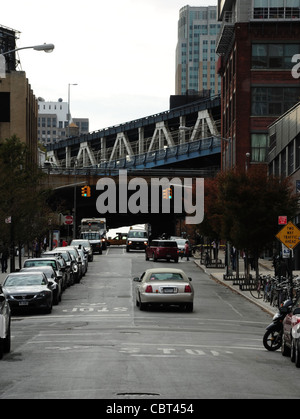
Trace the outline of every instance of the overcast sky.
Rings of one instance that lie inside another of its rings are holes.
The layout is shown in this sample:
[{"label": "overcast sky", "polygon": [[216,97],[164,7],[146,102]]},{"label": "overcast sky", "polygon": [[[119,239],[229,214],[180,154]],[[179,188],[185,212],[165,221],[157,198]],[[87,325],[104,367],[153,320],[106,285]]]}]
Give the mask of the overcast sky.
[{"label": "overcast sky", "polygon": [[217,5],[217,0],[132,0],[116,0],[112,1],[96,0],[54,0],[47,2],[35,0],[13,0],[5,3],[2,7],[0,24],[22,32],[16,46],[23,47],[46,43],[55,43],[55,51],[50,54],[29,50],[19,51],[22,70],[25,71],[36,97],[42,97],[47,101],[56,101],[60,98],[68,100],[68,83],[77,83],[79,86],[71,86],[71,113],[73,117],[90,118],[90,131],[107,127],[164,111],[169,109],[169,96],[175,94],[175,53],[177,42],[177,28],[180,8],[188,4],[192,6],[202,6]]}]

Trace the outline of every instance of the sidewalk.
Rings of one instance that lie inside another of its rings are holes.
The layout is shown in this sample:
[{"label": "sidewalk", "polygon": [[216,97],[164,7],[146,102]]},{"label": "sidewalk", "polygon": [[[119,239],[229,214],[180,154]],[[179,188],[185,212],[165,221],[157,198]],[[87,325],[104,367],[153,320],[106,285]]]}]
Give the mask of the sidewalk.
[{"label": "sidewalk", "polygon": [[[201,270],[209,275],[212,279],[229,288],[234,292],[242,296],[256,305],[268,313],[272,316],[277,312],[277,308],[270,305],[270,303],[262,300],[264,299],[257,299],[253,297],[249,291],[242,291],[238,285],[233,285],[233,281],[229,280],[224,280],[225,268],[207,268],[200,263],[200,259],[194,258],[194,262]],[[274,274],[274,269],[272,265],[272,261],[264,259],[259,259],[259,273],[263,275]],[[240,274],[244,274],[244,260],[240,257],[239,264],[239,270]],[[222,261],[224,261],[224,252],[220,252],[219,256]],[[300,275],[300,271],[293,271],[293,275]],[[251,271],[252,277],[255,277],[255,271]]]},{"label": "sidewalk", "polygon": [[[2,273],[1,270],[1,263],[0,266],[0,285],[2,285],[5,279],[10,272],[10,259],[8,259],[8,264],[7,273]],[[15,267],[18,271],[19,267],[19,258],[17,255],[15,258]],[[22,262],[21,266],[23,266],[23,264],[24,260],[28,258],[27,255],[26,256],[22,256],[21,261],[22,259]]]}]

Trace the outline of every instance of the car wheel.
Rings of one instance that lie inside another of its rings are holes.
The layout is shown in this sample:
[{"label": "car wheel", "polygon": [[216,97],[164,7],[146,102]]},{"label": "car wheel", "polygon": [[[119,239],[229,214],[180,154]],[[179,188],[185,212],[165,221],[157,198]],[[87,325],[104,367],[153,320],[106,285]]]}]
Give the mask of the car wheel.
[{"label": "car wheel", "polygon": [[152,257],[154,262],[158,261],[157,260],[157,258],[155,254],[153,253]]},{"label": "car wheel", "polygon": [[193,312],[193,303],[187,303],[186,306],[186,311],[189,312]]},{"label": "car wheel", "polygon": [[175,258],[174,261],[176,263],[178,263],[178,258]]},{"label": "car wheel", "polygon": [[300,368],[300,342],[298,341],[296,341],[295,346],[295,364],[297,368]]},{"label": "car wheel", "polygon": [[281,352],[283,356],[289,356],[291,355],[291,351],[289,347],[286,345],[284,337],[283,337],[281,349]]},{"label": "car wheel", "polygon": [[4,351],[4,339],[1,339],[0,337],[0,359],[4,358],[3,357]]},{"label": "car wheel", "polygon": [[141,302],[141,299],[139,299],[139,307],[141,311],[144,311],[146,307],[146,304]]},{"label": "car wheel", "polygon": [[3,341],[4,341],[3,344],[3,352],[5,353],[9,353],[11,349],[11,330],[10,323],[9,323],[7,336],[6,337]]},{"label": "car wheel", "polygon": [[291,343],[291,362],[295,362],[295,353],[296,349],[295,346],[295,342],[294,338],[292,338]]}]

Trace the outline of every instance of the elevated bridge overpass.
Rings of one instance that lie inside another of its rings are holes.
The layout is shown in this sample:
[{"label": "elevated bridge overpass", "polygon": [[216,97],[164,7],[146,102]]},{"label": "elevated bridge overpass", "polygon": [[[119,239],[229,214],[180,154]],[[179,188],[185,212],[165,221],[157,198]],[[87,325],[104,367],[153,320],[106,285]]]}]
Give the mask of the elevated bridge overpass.
[{"label": "elevated bridge overpass", "polygon": [[139,170],[165,166],[193,167],[190,161],[197,159],[196,168],[220,165],[220,140],[221,100],[219,95],[194,102],[184,106],[143,118],[76,137],[72,137],[47,147],[47,158],[51,168],[62,169],[79,168],[100,169],[99,173],[105,173],[111,169],[128,168]]}]

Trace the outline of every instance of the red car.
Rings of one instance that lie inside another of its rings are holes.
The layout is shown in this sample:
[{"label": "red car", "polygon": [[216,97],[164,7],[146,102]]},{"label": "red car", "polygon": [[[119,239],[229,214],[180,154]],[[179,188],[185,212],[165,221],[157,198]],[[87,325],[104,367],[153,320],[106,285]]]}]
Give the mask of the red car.
[{"label": "red car", "polygon": [[173,260],[178,263],[179,253],[178,247],[176,241],[172,240],[153,240],[147,248],[146,248],[145,252],[145,256],[146,260],[149,260],[149,258],[153,258],[153,261],[157,261],[159,259],[164,259],[168,261]]},{"label": "red car", "polygon": [[292,311],[286,316],[283,322],[283,337],[281,350],[283,356],[291,356],[291,361],[296,363],[296,367],[300,368],[300,295],[298,298],[294,306]]}]

